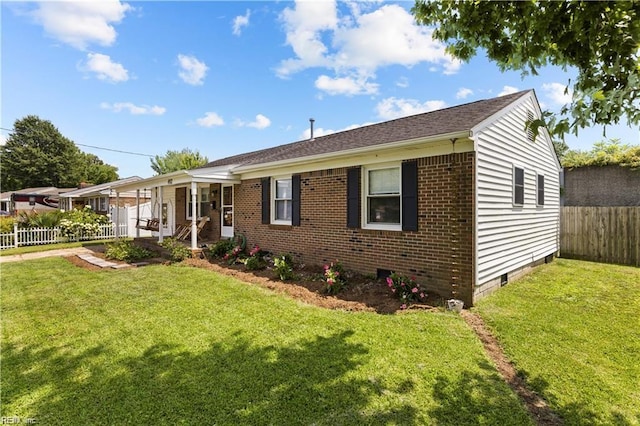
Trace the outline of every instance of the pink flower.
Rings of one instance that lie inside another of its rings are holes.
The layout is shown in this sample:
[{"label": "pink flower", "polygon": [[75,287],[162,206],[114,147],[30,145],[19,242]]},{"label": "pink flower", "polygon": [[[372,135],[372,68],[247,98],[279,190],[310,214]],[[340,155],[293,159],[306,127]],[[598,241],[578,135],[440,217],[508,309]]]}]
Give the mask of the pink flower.
[{"label": "pink flower", "polygon": [[334,281],[332,278],[328,278],[327,281],[328,284],[331,285],[335,282]]},{"label": "pink flower", "polygon": [[419,288],[415,287],[411,290],[413,294],[418,293],[418,289]]},{"label": "pink flower", "polygon": [[324,270],[326,271],[331,267],[329,265],[324,265]]},{"label": "pink flower", "polygon": [[392,287],[393,285],[393,280],[389,277],[387,277],[386,280],[389,287]]},{"label": "pink flower", "polygon": [[396,291],[395,287],[394,289],[393,287],[391,291],[393,292],[391,293],[393,293],[397,292]]},{"label": "pink flower", "polygon": [[401,310],[407,309],[407,305],[406,304],[402,304],[400,308],[403,309]]},{"label": "pink flower", "polygon": [[420,293],[420,298],[425,298],[425,294],[424,293]]}]

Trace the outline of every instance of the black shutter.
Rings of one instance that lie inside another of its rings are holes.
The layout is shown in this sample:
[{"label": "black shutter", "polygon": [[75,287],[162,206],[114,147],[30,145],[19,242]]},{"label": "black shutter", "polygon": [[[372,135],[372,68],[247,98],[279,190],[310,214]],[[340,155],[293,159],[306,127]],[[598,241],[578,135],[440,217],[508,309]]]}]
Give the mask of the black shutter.
[{"label": "black shutter", "polygon": [[262,179],[262,224],[270,224],[270,178],[268,177]]},{"label": "black shutter", "polygon": [[300,175],[293,175],[292,178],[292,226],[300,226],[301,200],[301,179]]},{"label": "black shutter", "polygon": [[402,231],[418,231],[418,184],[417,161],[411,161],[402,163]]},{"label": "black shutter", "polygon": [[359,228],[360,226],[360,168],[347,169],[347,228]]}]

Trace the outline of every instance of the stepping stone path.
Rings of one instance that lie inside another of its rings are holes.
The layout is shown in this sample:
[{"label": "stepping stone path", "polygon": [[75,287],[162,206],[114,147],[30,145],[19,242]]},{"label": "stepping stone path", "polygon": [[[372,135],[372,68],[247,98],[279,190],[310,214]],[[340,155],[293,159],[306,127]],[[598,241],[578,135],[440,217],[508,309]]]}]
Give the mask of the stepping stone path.
[{"label": "stepping stone path", "polygon": [[88,254],[79,254],[78,257],[83,260],[92,264],[103,268],[107,268],[120,269],[129,267],[132,265],[126,264],[120,264],[113,262],[107,261],[101,258]]}]

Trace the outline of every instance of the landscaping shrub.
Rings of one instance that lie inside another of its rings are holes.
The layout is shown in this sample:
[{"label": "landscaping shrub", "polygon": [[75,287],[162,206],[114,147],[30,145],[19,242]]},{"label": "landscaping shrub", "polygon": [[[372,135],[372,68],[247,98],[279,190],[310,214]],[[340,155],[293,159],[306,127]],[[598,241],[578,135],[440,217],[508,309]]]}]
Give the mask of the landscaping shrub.
[{"label": "landscaping shrub", "polygon": [[419,302],[426,299],[426,295],[424,291],[416,281],[414,277],[409,278],[405,276],[399,275],[394,272],[386,279],[389,288],[393,294],[397,296],[403,302],[402,309],[406,309],[410,303]]},{"label": "landscaping shrub", "polygon": [[244,260],[245,266],[248,270],[257,270],[266,268],[267,263],[264,257],[266,253],[265,251],[261,250],[259,246],[255,246],[249,253],[249,257]]},{"label": "landscaping shrub", "polygon": [[344,270],[341,264],[337,262],[334,263],[333,262],[328,265],[324,265],[324,269],[323,280],[325,283],[325,292],[329,294],[336,294],[341,291],[346,284]]},{"label": "landscaping shrub", "polygon": [[293,268],[293,260],[291,254],[282,254],[274,258],[274,271],[276,275],[280,280],[285,281],[293,279],[295,276]]},{"label": "landscaping shrub", "polygon": [[175,262],[180,262],[188,258],[192,257],[192,252],[190,248],[184,245],[177,240],[173,238],[165,238],[161,244],[162,247],[170,251],[171,260]]},{"label": "landscaping shrub", "polygon": [[20,212],[17,218],[19,227],[24,228],[53,228],[58,226],[65,215],[65,213],[58,210],[53,210],[39,213],[35,211],[31,213],[27,212]]},{"label": "landscaping shrub", "polygon": [[222,258],[226,254],[233,249],[234,245],[233,241],[229,239],[219,240],[209,249],[209,253],[211,257],[218,258]]},{"label": "landscaping shrub", "polygon": [[122,240],[106,245],[105,256],[106,258],[129,262],[142,260],[150,257],[154,254],[145,248],[135,245],[132,241]]},{"label": "landscaping shrub", "polygon": [[6,234],[13,233],[14,229],[13,230],[14,220],[12,217],[0,217],[0,234]]},{"label": "landscaping shrub", "polygon": [[63,213],[63,219],[61,219],[59,225],[61,230],[61,234],[71,239],[74,239],[82,235],[93,235],[99,232],[99,225],[107,224],[109,221],[106,216],[95,213],[90,206],[86,206],[82,209],[76,209]]}]

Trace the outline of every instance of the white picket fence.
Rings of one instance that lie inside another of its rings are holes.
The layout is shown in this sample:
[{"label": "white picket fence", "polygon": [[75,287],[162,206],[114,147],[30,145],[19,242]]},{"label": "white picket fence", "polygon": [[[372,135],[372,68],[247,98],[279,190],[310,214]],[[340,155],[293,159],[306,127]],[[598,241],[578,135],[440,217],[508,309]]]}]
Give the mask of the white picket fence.
[{"label": "white picket fence", "polygon": [[[115,224],[109,223],[110,224],[99,225],[99,231],[94,234],[84,233],[76,237],[71,238],[61,235],[61,231],[59,227],[49,228],[31,228],[21,229],[14,225],[13,233],[8,233],[0,234],[0,249],[15,248],[21,246],[38,245],[51,244],[72,241],[84,241],[91,240],[112,239],[116,237]],[[128,237],[128,228],[126,223],[119,226],[119,237]]]}]

